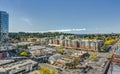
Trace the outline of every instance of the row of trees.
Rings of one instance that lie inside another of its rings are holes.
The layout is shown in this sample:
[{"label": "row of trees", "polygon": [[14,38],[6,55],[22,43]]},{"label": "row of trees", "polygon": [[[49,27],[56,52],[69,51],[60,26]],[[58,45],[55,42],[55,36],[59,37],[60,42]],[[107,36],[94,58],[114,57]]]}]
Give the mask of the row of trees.
[{"label": "row of trees", "polygon": [[91,39],[92,39],[105,40],[109,38],[113,39],[120,38],[120,34],[90,34],[88,35],[84,35],[84,38]]},{"label": "row of trees", "polygon": [[69,33],[58,32],[54,32],[40,33],[30,33],[20,32],[18,33],[9,33],[9,37],[12,38],[20,40],[20,38],[34,38],[32,37],[40,38],[49,37],[53,37],[63,35],[67,36],[65,35],[73,35]]}]

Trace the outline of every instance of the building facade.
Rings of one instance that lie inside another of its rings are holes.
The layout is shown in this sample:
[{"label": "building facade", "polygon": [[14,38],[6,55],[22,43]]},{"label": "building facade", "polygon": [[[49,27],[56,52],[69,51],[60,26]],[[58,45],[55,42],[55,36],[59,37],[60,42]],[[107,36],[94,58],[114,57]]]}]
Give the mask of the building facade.
[{"label": "building facade", "polygon": [[100,51],[101,47],[103,46],[104,42],[103,40],[75,40],[65,39],[61,40],[57,39],[59,40],[55,39],[51,39],[50,41],[49,39],[49,44],[53,44],[62,46],[66,48],[71,48],[85,50],[89,50],[96,51]]},{"label": "building facade", "polygon": [[7,12],[1,11],[0,12],[0,51],[6,51],[7,50],[8,40],[8,28],[9,20],[9,16]]}]

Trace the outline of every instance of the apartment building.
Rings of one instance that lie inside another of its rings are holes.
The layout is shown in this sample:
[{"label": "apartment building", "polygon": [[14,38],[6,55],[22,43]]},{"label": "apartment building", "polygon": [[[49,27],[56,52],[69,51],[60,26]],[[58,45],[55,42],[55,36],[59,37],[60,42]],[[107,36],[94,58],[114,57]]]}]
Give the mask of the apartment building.
[{"label": "apartment building", "polygon": [[67,48],[72,48],[84,50],[88,50],[99,51],[102,46],[103,46],[104,42],[103,40],[77,40],[63,39],[64,40],[56,39],[51,39],[49,42],[49,44],[53,44],[63,46]]}]

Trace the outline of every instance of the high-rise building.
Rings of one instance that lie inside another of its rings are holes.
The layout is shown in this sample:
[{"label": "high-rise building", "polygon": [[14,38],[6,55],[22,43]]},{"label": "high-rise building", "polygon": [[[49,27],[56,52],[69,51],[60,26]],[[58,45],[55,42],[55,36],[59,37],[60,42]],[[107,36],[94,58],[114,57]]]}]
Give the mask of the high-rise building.
[{"label": "high-rise building", "polygon": [[0,11],[0,51],[6,51],[7,50],[8,40],[8,27],[9,21],[9,17],[8,13],[4,11]]}]

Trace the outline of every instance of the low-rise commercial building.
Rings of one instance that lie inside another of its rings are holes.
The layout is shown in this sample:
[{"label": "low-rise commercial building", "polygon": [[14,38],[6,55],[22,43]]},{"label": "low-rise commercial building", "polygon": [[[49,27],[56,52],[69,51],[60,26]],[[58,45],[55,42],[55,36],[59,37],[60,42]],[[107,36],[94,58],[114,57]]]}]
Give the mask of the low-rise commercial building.
[{"label": "low-rise commercial building", "polygon": [[20,74],[20,73],[24,74],[33,70],[37,67],[37,62],[33,61],[29,59],[28,60],[16,61],[18,62],[14,61],[8,63],[10,64],[5,63],[7,64],[2,64],[2,66],[0,66],[0,74]]}]

